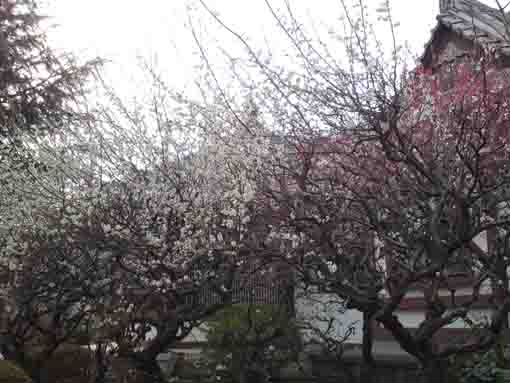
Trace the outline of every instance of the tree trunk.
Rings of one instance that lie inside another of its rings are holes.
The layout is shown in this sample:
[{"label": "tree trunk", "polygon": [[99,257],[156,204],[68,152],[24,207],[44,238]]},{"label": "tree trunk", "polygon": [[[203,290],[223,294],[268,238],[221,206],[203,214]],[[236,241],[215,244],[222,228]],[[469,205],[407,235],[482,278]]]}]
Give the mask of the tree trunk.
[{"label": "tree trunk", "polygon": [[239,371],[238,379],[238,383],[248,383],[248,379],[247,372],[245,369],[241,368]]},{"label": "tree trunk", "polygon": [[432,359],[423,363],[423,375],[424,373],[426,383],[447,383],[447,360]]},{"label": "tree trunk", "polygon": [[30,377],[31,378],[33,383],[49,383],[48,380],[47,374],[43,373],[42,368],[43,367],[39,365],[31,368],[29,373]]},{"label": "tree trunk", "polygon": [[266,383],[268,379],[267,380],[267,375],[263,367],[264,366],[257,366],[257,363],[254,359],[257,357],[254,355],[244,355],[239,358],[237,362],[238,378],[238,383]]},{"label": "tree trunk", "polygon": [[137,375],[142,379],[143,383],[166,383],[166,380],[164,374],[159,365],[156,359],[152,360],[134,360],[134,366],[136,369]]},{"label": "tree trunk", "polygon": [[365,362],[361,364],[360,369],[360,381],[364,383],[370,383],[374,381],[374,377],[376,373],[375,368],[375,364]]},{"label": "tree trunk", "polygon": [[107,383],[111,381],[109,374],[110,364],[107,353],[106,346],[101,343],[98,343],[97,348],[95,352],[95,379],[94,383]]},{"label": "tree trunk", "polygon": [[361,376],[361,382],[366,383],[370,383],[373,381],[373,377],[375,373],[375,362],[372,351],[373,347],[373,326],[374,324],[371,313],[363,312],[363,328],[362,349],[363,361],[360,372]]},{"label": "tree trunk", "polygon": [[260,371],[259,371],[252,369],[243,369],[240,371],[239,382],[240,383],[266,383],[268,380],[266,375]]}]

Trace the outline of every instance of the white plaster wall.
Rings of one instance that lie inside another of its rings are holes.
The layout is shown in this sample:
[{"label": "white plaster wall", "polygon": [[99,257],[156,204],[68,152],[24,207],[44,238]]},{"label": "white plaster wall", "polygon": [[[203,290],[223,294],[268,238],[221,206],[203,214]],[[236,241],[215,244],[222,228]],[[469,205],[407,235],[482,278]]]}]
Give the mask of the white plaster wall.
[{"label": "white plaster wall", "polygon": [[[362,313],[356,310],[345,310],[340,300],[333,295],[316,293],[312,294],[307,294],[301,293],[296,296],[295,305],[297,318],[305,327],[309,326],[325,334],[330,338],[340,340],[344,338],[348,331],[353,331],[347,340],[348,343],[360,343],[362,338]],[[306,341],[321,339],[313,330],[304,330],[303,335]]]},{"label": "white plaster wall", "polygon": [[194,342],[204,342],[206,341],[207,327],[205,323],[197,327],[192,330],[188,336],[184,338],[181,342],[185,343]]},{"label": "white plaster wall", "polygon": [[[416,328],[424,321],[425,317],[424,313],[419,311],[401,311],[396,313],[399,320],[403,323],[405,327]],[[476,322],[483,322],[490,314],[489,310],[478,309],[474,310],[471,310],[468,316],[472,320]],[[455,329],[460,328],[467,328],[466,323],[460,319],[446,326],[446,328],[451,328]]]},{"label": "white plaster wall", "polygon": [[480,249],[487,253],[488,249],[488,246],[487,233],[488,232],[484,231],[480,233],[474,238],[473,237],[473,242],[480,247]]},{"label": "white plaster wall", "polygon": [[[362,339],[362,313],[357,310],[345,310],[340,300],[336,297],[330,294],[312,293],[306,294],[302,293],[296,296],[295,306],[297,319],[303,323],[308,325],[323,332],[327,332],[328,336],[334,339],[340,340],[345,337],[348,331],[353,330],[346,343],[361,343]],[[420,311],[397,311],[396,314],[405,327],[413,328],[417,328],[425,318],[424,313]],[[490,311],[486,309],[471,310],[469,315],[470,319],[476,322],[484,322],[490,315]],[[319,340],[319,337],[312,331],[308,330],[303,332],[304,340]],[[458,320],[446,326],[448,328],[466,328],[467,324],[462,320]],[[464,288],[457,291],[457,295],[470,295],[471,291],[469,288]],[[408,297],[423,297],[422,292],[409,292]],[[446,296],[450,292],[446,291],[440,293]]]}]

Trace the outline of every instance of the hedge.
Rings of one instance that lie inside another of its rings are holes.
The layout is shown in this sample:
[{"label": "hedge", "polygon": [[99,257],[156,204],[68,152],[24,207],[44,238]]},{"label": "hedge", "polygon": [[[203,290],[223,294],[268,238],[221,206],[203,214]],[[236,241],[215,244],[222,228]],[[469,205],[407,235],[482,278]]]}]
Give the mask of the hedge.
[{"label": "hedge", "polygon": [[8,361],[0,360],[0,383],[31,383],[32,381],[25,372],[14,364]]}]

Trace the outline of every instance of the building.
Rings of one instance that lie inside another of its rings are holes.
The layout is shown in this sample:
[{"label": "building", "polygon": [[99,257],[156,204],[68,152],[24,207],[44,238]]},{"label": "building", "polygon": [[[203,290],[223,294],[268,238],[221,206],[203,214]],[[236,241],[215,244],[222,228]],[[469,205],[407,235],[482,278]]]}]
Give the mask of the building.
[{"label": "building", "polygon": [[[440,13],[437,17],[437,23],[420,59],[423,68],[438,75],[446,89],[452,72],[456,65],[470,59],[472,53],[482,47],[501,57],[501,70],[506,71],[510,67],[505,57],[510,56],[510,14],[488,6],[476,0],[440,0]],[[363,315],[357,310],[344,310],[341,303],[332,295],[316,292],[312,294],[303,294],[296,297],[296,311],[298,316],[309,321],[315,321],[316,327],[329,332],[331,336],[342,337],[347,330],[353,334],[345,341],[352,346],[351,351],[346,351],[346,356],[359,358],[361,354],[357,346],[362,342]],[[438,295],[448,310],[455,303],[467,302],[471,295],[474,277],[472,270],[460,268],[449,271],[448,283],[440,286]],[[395,313],[406,328],[413,330],[425,319],[425,288],[417,283],[414,289],[406,294]],[[376,360],[403,358],[410,358],[394,340],[392,335],[381,327],[373,325],[374,345],[373,350]],[[481,286],[479,298],[470,311],[469,316],[474,322],[482,321],[491,314],[491,301],[492,290],[489,282]],[[436,335],[439,343],[444,339],[463,338],[469,330],[465,322],[459,320],[442,328]],[[476,237],[474,241],[479,251],[487,252],[490,245],[490,233],[484,232]],[[455,298],[451,297],[454,290]]]}]

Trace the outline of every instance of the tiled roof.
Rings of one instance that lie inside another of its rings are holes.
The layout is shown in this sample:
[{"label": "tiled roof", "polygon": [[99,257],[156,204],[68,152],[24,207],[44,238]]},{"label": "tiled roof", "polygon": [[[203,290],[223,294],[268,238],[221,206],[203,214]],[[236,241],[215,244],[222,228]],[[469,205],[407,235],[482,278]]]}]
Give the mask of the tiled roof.
[{"label": "tiled roof", "polygon": [[486,5],[476,0],[455,0],[437,16],[438,23],[432,32],[432,36],[425,46],[425,52],[421,58],[424,60],[436,37],[437,33],[440,29],[445,27],[455,32],[468,39],[476,41],[487,46],[492,49],[496,49],[506,55],[510,55],[510,13],[504,14],[499,10]]}]

